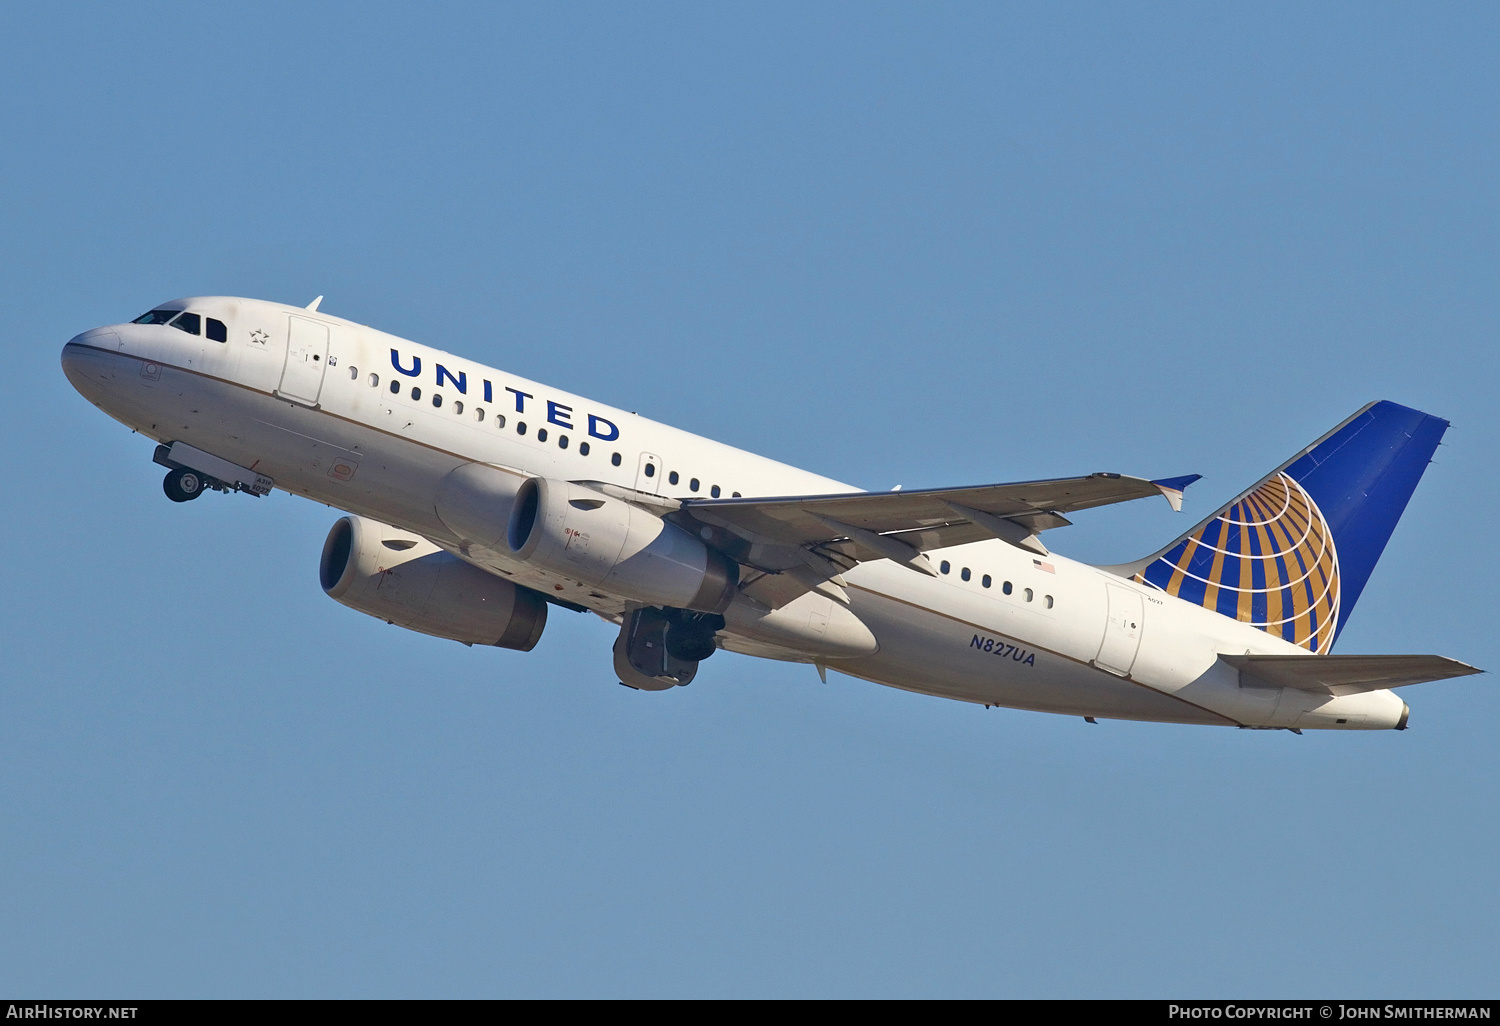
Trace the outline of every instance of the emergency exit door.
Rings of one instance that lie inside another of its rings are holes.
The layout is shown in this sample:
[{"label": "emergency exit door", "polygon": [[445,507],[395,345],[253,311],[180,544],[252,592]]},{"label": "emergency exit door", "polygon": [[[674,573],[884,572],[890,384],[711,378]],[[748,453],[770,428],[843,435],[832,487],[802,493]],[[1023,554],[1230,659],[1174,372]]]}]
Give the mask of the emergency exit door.
[{"label": "emergency exit door", "polygon": [[656,455],[649,453],[641,453],[639,460],[638,469],[635,486],[636,490],[653,494],[662,494],[661,469],[661,461]]}]

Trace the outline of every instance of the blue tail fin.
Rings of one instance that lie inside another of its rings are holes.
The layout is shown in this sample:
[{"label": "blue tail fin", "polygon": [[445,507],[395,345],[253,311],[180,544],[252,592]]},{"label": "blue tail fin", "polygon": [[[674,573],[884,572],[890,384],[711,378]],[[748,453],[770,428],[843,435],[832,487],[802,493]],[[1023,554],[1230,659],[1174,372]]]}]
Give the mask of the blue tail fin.
[{"label": "blue tail fin", "polygon": [[1136,571],[1133,579],[1254,626],[1318,653],[1328,653],[1347,620],[1448,425],[1446,421],[1388,401],[1369,404],[1165,550],[1121,570]]}]

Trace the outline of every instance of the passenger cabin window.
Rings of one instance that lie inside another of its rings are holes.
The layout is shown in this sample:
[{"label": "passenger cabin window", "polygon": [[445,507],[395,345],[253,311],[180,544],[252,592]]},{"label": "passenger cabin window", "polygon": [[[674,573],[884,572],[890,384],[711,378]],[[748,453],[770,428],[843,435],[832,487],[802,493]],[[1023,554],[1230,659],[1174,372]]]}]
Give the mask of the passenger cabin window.
[{"label": "passenger cabin window", "polygon": [[710,490],[711,497],[716,498],[720,497],[721,493],[721,488],[717,485],[713,485]]},{"label": "passenger cabin window", "polygon": [[432,397],[431,401],[433,408],[440,408],[443,402],[443,398],[441,394],[435,393]]},{"label": "passenger cabin window", "polygon": [[678,472],[673,471],[669,473],[668,480],[669,484],[674,485],[678,484],[680,478]]},{"label": "passenger cabin window", "polygon": [[948,561],[945,560],[940,563],[940,572],[945,575],[950,572],[951,566]]},{"label": "passenger cabin window", "polygon": [[196,336],[201,334],[201,319],[199,315],[194,313],[184,312],[170,322],[170,326]]},{"label": "passenger cabin window", "polygon": [[645,475],[649,478],[655,476],[656,468],[654,464],[647,463],[645,470]]},{"label": "passenger cabin window", "polygon": [[142,315],[131,322],[137,324],[154,325],[165,324],[182,311],[157,309]]},{"label": "passenger cabin window", "polygon": [[696,492],[699,490],[700,486],[699,478],[692,478],[689,485],[691,491]]},{"label": "passenger cabin window", "polygon": [[368,383],[370,387],[378,387],[379,381],[379,374],[371,373],[368,377]]},{"label": "passenger cabin window", "polygon": [[476,407],[474,411],[474,415],[477,422],[483,422],[485,415],[485,411],[483,407]]},{"label": "passenger cabin window", "polygon": [[989,588],[992,586],[992,579],[990,575],[987,574],[982,577],[982,587]]},{"label": "passenger cabin window", "polygon": [[1052,595],[1044,595],[1044,604],[1047,609],[1053,608],[1054,602]]},{"label": "passenger cabin window", "polygon": [[516,426],[517,435],[525,436],[527,429],[525,422],[518,422]]},{"label": "passenger cabin window", "polygon": [[1030,602],[1033,600],[1034,596],[1033,590],[1027,587],[1024,591],[1025,601]]},{"label": "passenger cabin window", "polygon": [[536,437],[539,442],[545,442],[548,437],[548,431],[545,427],[538,430]]},{"label": "passenger cabin window", "polygon": [[971,569],[966,567],[961,570],[961,579],[966,582],[971,580]]},{"label": "passenger cabin window", "polygon": [[455,401],[453,408],[456,415],[462,415],[464,408],[463,402],[461,401]]},{"label": "passenger cabin window", "polygon": [[569,439],[565,434],[558,437],[558,444],[560,449],[568,449]]},{"label": "passenger cabin window", "polygon": [[349,369],[349,378],[352,380],[357,380],[358,376],[358,372],[357,367],[351,365]]},{"label": "passenger cabin window", "polygon": [[421,400],[421,389],[418,387],[413,387],[410,392],[410,396],[413,401]]},{"label": "passenger cabin window", "polygon": [[391,380],[389,387],[390,394],[399,394],[401,387],[399,380]]},{"label": "passenger cabin window", "polygon": [[578,450],[580,454],[587,456],[590,451],[590,444],[586,441],[580,443]]},{"label": "passenger cabin window", "polygon": [[[210,340],[223,343],[227,341],[227,330],[226,326],[223,322],[213,318],[208,318],[206,322],[206,335]],[[351,374],[351,378],[356,375]]]},{"label": "passenger cabin window", "polygon": [[1002,587],[1003,594],[1008,595],[1012,594],[1013,588],[1012,582],[1004,581]]},{"label": "passenger cabin window", "polygon": [[611,455],[611,464],[616,467],[620,466],[622,461],[621,456],[617,451]]}]

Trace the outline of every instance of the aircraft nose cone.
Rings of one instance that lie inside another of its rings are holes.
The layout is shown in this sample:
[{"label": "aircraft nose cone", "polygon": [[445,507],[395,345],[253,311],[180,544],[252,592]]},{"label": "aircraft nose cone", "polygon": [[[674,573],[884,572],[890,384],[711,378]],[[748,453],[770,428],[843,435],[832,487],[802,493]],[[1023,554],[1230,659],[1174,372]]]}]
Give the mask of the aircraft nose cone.
[{"label": "aircraft nose cone", "polygon": [[119,345],[118,336],[109,328],[97,328],[76,336],[64,345],[61,356],[61,364],[65,375],[73,386],[82,394],[91,398],[97,391],[102,377],[110,376],[108,369],[109,354],[117,350]]}]

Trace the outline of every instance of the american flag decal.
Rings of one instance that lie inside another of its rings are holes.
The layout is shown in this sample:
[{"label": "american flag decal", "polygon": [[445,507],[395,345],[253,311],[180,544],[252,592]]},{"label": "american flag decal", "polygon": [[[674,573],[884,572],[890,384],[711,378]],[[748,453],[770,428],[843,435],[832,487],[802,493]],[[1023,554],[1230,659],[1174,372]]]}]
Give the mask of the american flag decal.
[{"label": "american flag decal", "polygon": [[1035,568],[1045,572],[1055,574],[1055,567],[1053,564],[1036,559],[1032,559]]}]

